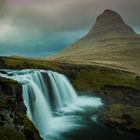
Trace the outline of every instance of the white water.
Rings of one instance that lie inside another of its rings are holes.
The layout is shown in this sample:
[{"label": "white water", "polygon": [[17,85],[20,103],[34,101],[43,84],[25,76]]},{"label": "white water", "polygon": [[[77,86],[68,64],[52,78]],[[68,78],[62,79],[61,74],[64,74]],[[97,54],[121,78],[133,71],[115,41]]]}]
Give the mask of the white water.
[{"label": "white water", "polygon": [[[39,70],[22,70],[18,71],[10,70],[4,70],[8,73],[6,74],[1,74],[0,72],[0,76],[16,80],[17,81],[22,84],[23,90],[23,95],[24,103],[27,108],[27,115],[29,118],[34,124],[39,131],[40,132],[40,136],[45,140],[56,138],[58,139],[62,139],[64,138],[60,137],[60,132],[67,132],[71,130],[86,126],[81,121],[81,119],[79,115],[73,114],[77,112],[83,114],[87,112],[86,110],[90,108],[94,109],[102,105],[100,98],[94,97],[88,97],[86,96],[78,97],[74,89],[71,85],[67,78],[63,75],[56,72]],[[53,101],[54,106],[55,104],[55,110],[53,110],[52,105],[52,100],[50,96],[54,98]],[[51,93],[50,91],[49,86],[51,87]]]}]

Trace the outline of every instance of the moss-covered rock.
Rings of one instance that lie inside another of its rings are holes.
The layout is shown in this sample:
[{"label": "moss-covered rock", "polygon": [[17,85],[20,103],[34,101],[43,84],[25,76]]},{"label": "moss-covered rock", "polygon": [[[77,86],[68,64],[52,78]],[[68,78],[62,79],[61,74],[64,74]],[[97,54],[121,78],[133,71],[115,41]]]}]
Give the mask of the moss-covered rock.
[{"label": "moss-covered rock", "polygon": [[26,140],[26,137],[22,134],[24,133],[18,132],[17,134],[17,131],[13,128],[8,127],[4,127],[0,126],[0,139],[3,140]]},{"label": "moss-covered rock", "polygon": [[1,78],[0,79],[0,139],[3,140],[39,140],[41,139],[37,130],[36,129],[26,116],[26,109],[23,103],[22,94],[22,87],[15,81],[9,79]]},{"label": "moss-covered rock", "polygon": [[130,106],[131,105],[118,104],[114,104],[110,106],[108,110],[104,113],[104,119],[106,123],[112,126],[117,126],[118,128],[118,126],[125,129],[134,131],[135,132],[140,133],[140,107]]}]

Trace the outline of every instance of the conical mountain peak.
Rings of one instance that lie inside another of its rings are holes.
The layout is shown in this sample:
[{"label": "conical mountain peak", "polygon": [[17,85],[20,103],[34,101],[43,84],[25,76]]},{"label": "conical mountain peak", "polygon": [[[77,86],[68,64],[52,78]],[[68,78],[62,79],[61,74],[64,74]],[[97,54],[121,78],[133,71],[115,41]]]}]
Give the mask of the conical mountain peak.
[{"label": "conical mountain peak", "polygon": [[99,23],[101,24],[103,21],[104,25],[106,23],[117,23],[115,22],[119,23],[124,24],[124,22],[120,15],[116,12],[111,10],[108,10],[108,9],[104,11],[103,14],[99,15],[96,20],[96,24],[100,24]]},{"label": "conical mountain peak", "polygon": [[116,12],[112,10],[106,9],[108,10],[106,10],[100,15],[96,18],[96,20],[95,24],[91,30],[90,31],[88,35],[92,35],[93,36],[94,34],[94,38],[98,39],[107,38],[113,38],[114,36],[114,38],[118,37],[116,38],[123,37],[128,37],[137,36],[137,35],[133,30],[133,29],[126,24],[121,16]]},{"label": "conical mountain peak", "polygon": [[112,10],[107,9],[100,15],[96,18],[96,20],[95,24],[87,35],[82,38],[71,46],[67,48],[62,52],[55,56],[49,59],[51,59],[60,60],[66,62],[66,61],[71,62],[83,64],[91,64],[91,65],[95,63],[96,64],[114,67],[123,67],[135,72],[140,72],[140,35],[136,34],[131,27],[126,24],[121,16],[116,12]]}]

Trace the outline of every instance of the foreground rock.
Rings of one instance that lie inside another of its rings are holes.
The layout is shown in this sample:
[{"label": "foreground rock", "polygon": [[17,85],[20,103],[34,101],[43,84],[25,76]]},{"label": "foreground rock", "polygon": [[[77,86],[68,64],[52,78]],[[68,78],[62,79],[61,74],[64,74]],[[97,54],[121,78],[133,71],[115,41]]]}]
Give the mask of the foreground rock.
[{"label": "foreground rock", "polygon": [[121,104],[114,104],[110,106],[108,110],[104,113],[104,119],[107,125],[112,126],[110,127],[115,127],[122,128],[127,130],[131,130],[131,131],[136,133],[139,134],[140,134],[140,107],[133,106],[129,105]]},{"label": "foreground rock", "polygon": [[0,139],[3,140],[40,140],[40,138],[38,132],[33,125],[28,119],[26,116],[26,109],[23,103],[22,96],[22,87],[16,82],[8,79],[0,78]]}]

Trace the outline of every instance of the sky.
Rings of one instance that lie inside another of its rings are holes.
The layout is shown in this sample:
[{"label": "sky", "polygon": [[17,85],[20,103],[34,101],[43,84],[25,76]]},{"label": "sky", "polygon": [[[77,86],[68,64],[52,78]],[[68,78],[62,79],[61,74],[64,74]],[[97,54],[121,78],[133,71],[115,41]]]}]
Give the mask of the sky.
[{"label": "sky", "polygon": [[0,55],[5,56],[16,55],[20,56],[37,57],[46,57],[64,49],[69,46],[75,42],[87,33],[94,24],[97,16],[101,14],[105,9],[110,9],[114,10],[120,14],[128,25],[130,25],[136,32],[140,34],[140,20],[139,16],[140,10],[140,0],[0,0]]}]

